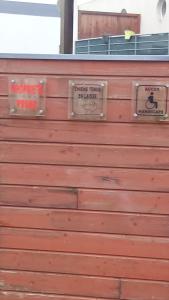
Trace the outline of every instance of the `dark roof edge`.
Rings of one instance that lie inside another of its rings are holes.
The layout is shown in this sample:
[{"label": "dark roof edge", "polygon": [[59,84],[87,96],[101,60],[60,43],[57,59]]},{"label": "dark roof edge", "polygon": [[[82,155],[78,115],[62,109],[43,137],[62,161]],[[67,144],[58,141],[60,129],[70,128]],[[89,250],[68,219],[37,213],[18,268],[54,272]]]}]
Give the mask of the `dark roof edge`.
[{"label": "dark roof edge", "polygon": [[115,55],[117,56],[109,55],[93,55],[75,54],[77,55],[69,54],[55,54],[57,55],[49,54],[51,55],[45,54],[18,54],[4,53],[0,53],[0,59],[22,59],[43,60],[71,60],[92,61],[169,61],[169,55],[145,55],[147,56],[139,55]]}]

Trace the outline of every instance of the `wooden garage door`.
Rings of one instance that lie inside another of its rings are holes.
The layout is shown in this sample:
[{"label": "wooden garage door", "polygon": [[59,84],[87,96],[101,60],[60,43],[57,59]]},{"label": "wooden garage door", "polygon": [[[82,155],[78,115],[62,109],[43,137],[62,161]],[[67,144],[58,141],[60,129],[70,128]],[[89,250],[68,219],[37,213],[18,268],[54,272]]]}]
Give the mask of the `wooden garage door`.
[{"label": "wooden garage door", "polygon": [[129,14],[115,13],[107,12],[87,11],[79,11],[78,16],[78,39],[85,39],[104,36],[105,35],[123,35],[126,29],[127,30],[131,30],[138,34],[139,32],[140,34],[140,15],[138,14]]},{"label": "wooden garage door", "polygon": [[[0,59],[0,212],[0,300],[7,300],[83,300],[87,299],[146,300],[169,300],[169,123],[136,123],[132,121],[131,102],[132,81],[136,79],[169,81],[169,62],[87,61],[53,61]],[[68,82],[70,78],[103,79],[108,81],[108,121],[99,122],[73,121],[68,120],[67,106],[68,100]],[[16,76],[16,72],[18,77],[27,76],[47,77],[47,85],[46,116],[41,119],[10,118],[8,112],[8,76]]]}]

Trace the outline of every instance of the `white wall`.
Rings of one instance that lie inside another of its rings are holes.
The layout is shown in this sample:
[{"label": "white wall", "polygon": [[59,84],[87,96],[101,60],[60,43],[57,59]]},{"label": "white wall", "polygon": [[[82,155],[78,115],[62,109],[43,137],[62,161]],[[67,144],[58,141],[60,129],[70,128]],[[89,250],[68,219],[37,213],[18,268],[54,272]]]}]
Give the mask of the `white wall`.
[{"label": "white wall", "polygon": [[89,1],[85,0],[75,0],[75,13],[76,15],[74,29],[74,39],[77,39],[78,26],[77,25],[77,9],[83,10],[102,11],[112,12],[116,12],[121,13],[122,9],[126,9],[128,13],[136,13],[141,14],[141,34],[157,33],[164,32],[169,32],[169,0],[166,0],[167,5],[167,9],[166,14],[164,18],[160,20],[159,16],[157,12],[157,5],[159,0],[93,0]]}]

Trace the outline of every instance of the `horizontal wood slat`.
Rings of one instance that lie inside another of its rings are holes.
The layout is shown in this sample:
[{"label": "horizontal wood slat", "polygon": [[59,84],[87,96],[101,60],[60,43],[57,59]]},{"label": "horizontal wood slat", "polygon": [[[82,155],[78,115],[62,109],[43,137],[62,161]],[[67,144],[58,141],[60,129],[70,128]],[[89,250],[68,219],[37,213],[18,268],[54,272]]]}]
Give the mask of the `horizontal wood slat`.
[{"label": "horizontal wood slat", "polygon": [[[4,291],[0,291],[0,299],[3,300],[22,300],[20,299],[27,300],[102,300],[103,298],[86,298],[85,296],[85,298],[74,296],[67,296],[47,294],[42,293],[44,294],[35,293],[37,294],[22,292],[16,292]],[[118,299],[112,299],[115,300],[120,300]],[[109,299],[105,299],[105,298],[103,299],[107,300]]]},{"label": "horizontal wood slat", "polygon": [[24,163],[53,164],[63,165],[86,166],[122,167],[134,168],[163,169],[169,169],[169,148],[158,148],[144,147],[110,146],[84,145],[50,144],[34,143],[4,142],[0,141],[0,162]]},{"label": "horizontal wood slat", "polygon": [[[68,97],[69,91],[69,80],[84,80],[107,81],[108,85],[108,93],[107,98],[116,100],[119,99],[131,100],[132,94],[132,83],[142,80],[146,82],[151,81],[164,84],[168,84],[169,80],[169,74],[167,78],[158,78],[154,76],[148,77],[144,76],[143,78],[134,75],[133,77],[121,77],[116,74],[112,77],[107,77],[99,74],[97,77],[90,74],[90,76],[86,76],[81,74],[78,76],[72,74],[64,76],[43,76],[34,74],[30,75],[28,74],[22,75],[17,74],[13,75],[0,75],[0,96],[8,96],[8,80],[15,78],[34,77],[38,79],[45,78],[46,82],[46,96],[50,98],[67,98],[65,99],[56,99],[58,101],[63,100],[63,104]],[[47,102],[52,101],[53,105],[57,101],[51,99],[47,99]],[[52,111],[51,110],[50,106],[47,107]],[[2,101],[2,98],[0,98],[0,101]]]},{"label": "horizontal wood slat", "polygon": [[136,192],[126,191],[92,190],[84,190],[80,189],[78,193],[78,205],[79,209],[106,211],[136,212],[154,214],[169,214],[169,193],[145,192]]},{"label": "horizontal wood slat", "polygon": [[0,140],[29,141],[40,142],[75,143],[90,144],[125,145],[150,146],[169,147],[169,124],[159,123],[161,124],[116,124],[93,122],[60,122],[37,120],[14,120],[0,120]]},{"label": "horizontal wood slat", "polygon": [[[82,75],[77,77],[72,75],[64,77],[63,76],[49,77],[48,76],[45,78],[46,82],[46,96],[50,98],[67,98],[65,99],[59,99],[62,100],[64,104],[66,99],[67,100],[69,93],[69,80],[98,80],[103,81],[101,80],[107,81],[108,85],[109,85],[107,98],[110,99],[131,99],[131,86],[132,88],[131,82],[135,80],[136,78],[134,77],[129,79],[124,77],[119,78],[117,77],[112,77],[114,78],[100,76],[94,77],[96,76],[87,76],[87,77]],[[34,77],[40,80],[40,79],[44,77],[44,76],[39,75],[38,78],[34,73],[32,76],[28,75],[23,75],[21,76],[17,74],[10,77],[8,76],[0,75],[0,96],[4,96],[8,95],[8,81],[13,78],[17,78],[19,79],[25,77]],[[47,103],[48,101],[57,102],[55,101],[57,100],[52,101],[52,99],[47,99]],[[163,82],[166,83],[166,80]],[[60,100],[58,99],[57,99],[58,102]],[[51,110],[50,105],[49,108]],[[156,78],[153,79],[156,80]]]},{"label": "horizontal wood slat", "polygon": [[119,287],[120,285],[119,280],[111,278],[103,278],[82,276],[54,274],[37,273],[28,272],[0,271],[0,282],[2,282],[0,289],[3,290],[21,291],[26,292],[54,293],[64,295],[70,295],[92,297],[118,298],[120,292]]},{"label": "horizontal wood slat", "polygon": [[140,281],[136,281],[124,280],[123,282],[122,280],[121,291],[121,299],[130,300],[146,300],[150,299],[157,300],[168,300],[169,292],[169,283],[161,282],[156,282]]},{"label": "horizontal wood slat", "polygon": [[4,163],[0,164],[1,184],[12,184],[52,186],[65,187],[65,186],[70,187],[98,188],[109,189],[127,190],[158,191],[169,192],[169,188],[168,181],[169,171],[163,171],[149,170],[124,169],[112,168],[85,167],[63,166],[41,165],[13,164],[7,164]]},{"label": "horizontal wood slat", "polygon": [[62,232],[43,230],[20,229],[10,228],[12,229],[4,228],[0,228],[1,241],[0,242],[0,248],[20,249],[53,251],[64,252],[69,252],[89,254],[106,255],[112,255],[136,257],[154,258],[169,259],[169,253],[168,249],[169,245],[169,238],[145,237],[141,237],[121,235],[101,234],[88,233]]},{"label": "horizontal wood slat", "polygon": [[151,214],[169,214],[169,197],[168,193],[125,191],[99,190],[79,190],[74,188],[60,189],[56,188],[33,186],[35,187],[27,186],[14,186],[6,185],[8,186],[1,185],[0,192],[0,205],[8,206],[16,206],[56,208],[77,208],[77,200],[79,209],[92,210],[122,212],[146,213]]},{"label": "horizontal wood slat", "polygon": [[58,230],[84,232],[107,233],[136,235],[169,237],[169,216],[157,216],[130,214],[115,213],[71,211],[69,210],[62,211],[60,210],[43,209],[33,208],[35,209],[27,208],[11,208],[1,207],[0,212],[0,225],[8,227],[17,227],[24,228]]},{"label": "horizontal wood slat", "polygon": [[19,270],[45,272],[84,275],[107,277],[130,278],[140,279],[169,281],[169,261],[162,260],[148,259],[132,258],[91,255],[73,254],[62,253],[42,252],[25,251],[9,250],[5,249],[0,251],[1,261],[1,268],[5,270]]},{"label": "horizontal wood slat", "polygon": [[[107,104],[107,114],[106,121],[109,122],[134,122],[132,109],[132,105],[131,100],[109,100]],[[46,99],[46,105],[45,116],[40,119],[49,120],[53,120],[58,121],[67,120],[69,119],[68,110],[68,99],[63,98],[61,99],[48,99],[50,98]],[[0,99],[0,118],[6,118],[10,119],[11,117],[9,111],[9,104],[7,100],[8,99]]]},{"label": "horizontal wood slat", "polygon": [[114,76],[112,75],[119,76],[142,76],[157,77],[159,81],[159,77],[169,77],[169,61],[152,61],[148,63],[147,61],[103,61],[95,61],[93,64],[93,61],[71,60],[40,60],[18,59],[10,59],[8,60],[4,59],[0,59],[0,73],[11,74],[28,74],[42,74],[47,76],[48,74],[53,75],[60,75],[64,75],[68,76],[74,74],[74,76],[78,75],[89,76],[92,74],[92,76]]},{"label": "horizontal wood slat", "polygon": [[22,186],[8,186],[10,185],[5,186],[1,185],[0,188],[0,205],[23,206],[33,207],[60,208],[77,208],[77,193],[76,189],[70,188],[61,189],[53,187],[41,187],[35,186],[31,187],[31,186],[26,187]]}]

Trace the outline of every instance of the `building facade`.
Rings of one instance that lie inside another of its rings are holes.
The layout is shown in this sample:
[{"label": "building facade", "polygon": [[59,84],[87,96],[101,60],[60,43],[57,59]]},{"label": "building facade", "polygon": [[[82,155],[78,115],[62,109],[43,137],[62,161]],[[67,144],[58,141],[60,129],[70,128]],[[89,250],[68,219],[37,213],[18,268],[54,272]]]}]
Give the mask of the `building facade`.
[{"label": "building facade", "polygon": [[89,1],[85,0],[75,0],[75,14],[74,35],[74,39],[77,40],[78,24],[78,10],[90,11],[115,12],[119,13],[122,12],[132,13],[141,15],[140,34],[162,33],[169,32],[169,0],[140,0],[136,1],[130,0],[103,0],[105,1],[99,0],[93,0]]}]

